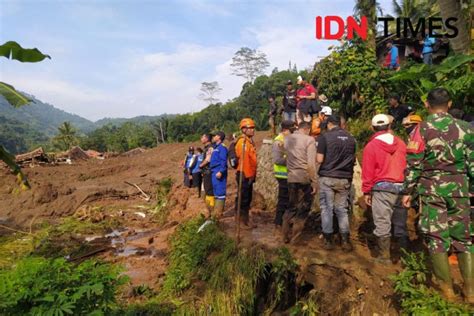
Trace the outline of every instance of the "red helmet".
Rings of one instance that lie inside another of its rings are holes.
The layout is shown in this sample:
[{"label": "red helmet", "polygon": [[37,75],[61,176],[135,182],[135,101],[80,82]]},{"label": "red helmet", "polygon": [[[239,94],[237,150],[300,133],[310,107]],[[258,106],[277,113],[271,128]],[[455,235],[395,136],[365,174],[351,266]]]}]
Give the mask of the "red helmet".
[{"label": "red helmet", "polygon": [[240,128],[255,128],[255,124],[253,120],[250,118],[245,118],[241,120],[240,124]]}]

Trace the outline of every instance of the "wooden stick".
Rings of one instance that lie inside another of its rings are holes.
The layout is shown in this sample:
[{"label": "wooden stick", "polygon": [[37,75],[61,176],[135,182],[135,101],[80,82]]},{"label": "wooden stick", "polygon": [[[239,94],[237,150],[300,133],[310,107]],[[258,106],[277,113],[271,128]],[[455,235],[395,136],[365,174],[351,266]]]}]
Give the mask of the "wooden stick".
[{"label": "wooden stick", "polygon": [[151,200],[151,197],[146,194],[138,185],[131,183],[127,181],[124,181],[124,183],[125,183],[136,188],[144,197],[147,202]]},{"label": "wooden stick", "polygon": [[237,211],[237,244],[241,243],[240,242],[240,217],[241,207],[242,193],[241,193],[243,177],[243,169],[245,157],[246,144],[246,140],[244,135],[243,141],[241,159],[242,159],[240,168],[239,173],[238,195],[237,204],[238,204],[236,209]]},{"label": "wooden stick", "polygon": [[0,227],[11,231],[20,233],[29,235],[30,233],[23,231],[14,229],[4,225],[0,224]]}]

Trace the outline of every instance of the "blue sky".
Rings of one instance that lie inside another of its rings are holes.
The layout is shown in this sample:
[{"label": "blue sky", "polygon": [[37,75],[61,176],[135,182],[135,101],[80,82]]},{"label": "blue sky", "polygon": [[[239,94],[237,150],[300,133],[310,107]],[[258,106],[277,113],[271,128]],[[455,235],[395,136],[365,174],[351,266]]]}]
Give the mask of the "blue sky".
[{"label": "blue sky", "polygon": [[[346,0],[318,1],[222,1],[170,0],[142,1],[138,0],[54,1],[32,0],[28,1],[0,0],[0,42],[15,40],[24,47],[36,47],[53,58],[36,64],[23,64],[16,61],[0,60],[0,80],[12,84],[17,88],[57,107],[93,120],[105,117],[131,117],[139,115],[156,115],[164,113],[182,113],[196,111],[204,107],[205,103],[197,98],[201,82],[217,80],[224,91],[218,97],[224,102],[239,95],[243,80],[239,77],[231,75],[229,66],[233,55],[241,47],[246,46],[260,50],[266,54],[271,64],[267,73],[275,67],[286,69],[290,60],[300,69],[308,67],[319,58],[328,54],[327,47],[335,43],[327,41],[319,41],[314,38],[314,16],[319,15],[352,16],[354,2]],[[391,1],[385,0],[380,2],[386,11],[391,10]]]}]

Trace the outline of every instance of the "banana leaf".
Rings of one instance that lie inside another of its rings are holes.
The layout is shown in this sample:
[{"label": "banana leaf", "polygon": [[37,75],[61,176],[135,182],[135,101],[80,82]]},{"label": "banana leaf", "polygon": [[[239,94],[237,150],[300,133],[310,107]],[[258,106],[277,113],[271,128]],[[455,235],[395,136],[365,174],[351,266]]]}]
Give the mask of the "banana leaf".
[{"label": "banana leaf", "polygon": [[49,55],[44,54],[36,48],[30,49],[23,48],[17,43],[13,41],[9,41],[2,45],[0,45],[0,56],[7,57],[5,58],[17,60],[21,62],[39,62],[47,58],[52,59]]},{"label": "banana leaf", "polygon": [[27,178],[22,172],[20,168],[16,163],[15,161],[15,157],[7,151],[4,147],[0,145],[0,160],[6,163],[8,167],[12,170],[12,173],[16,175],[19,183],[22,189],[29,189],[30,187]]},{"label": "banana leaf", "polygon": [[19,92],[12,86],[3,82],[0,82],[0,95],[2,95],[7,101],[9,103],[14,107],[19,107],[27,104],[32,101],[32,100],[27,97],[21,93]]},{"label": "banana leaf", "polygon": [[457,68],[463,65],[474,61],[474,55],[455,55],[453,56],[445,59],[440,65],[435,68],[436,72],[446,73],[450,73],[451,72]]}]

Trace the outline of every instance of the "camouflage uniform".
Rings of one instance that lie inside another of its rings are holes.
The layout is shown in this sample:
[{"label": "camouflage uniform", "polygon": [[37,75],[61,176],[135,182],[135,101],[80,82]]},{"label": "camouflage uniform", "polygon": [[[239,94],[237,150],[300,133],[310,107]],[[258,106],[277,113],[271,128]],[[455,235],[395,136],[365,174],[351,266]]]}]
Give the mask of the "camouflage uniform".
[{"label": "camouflage uniform", "polygon": [[409,195],[417,189],[421,197],[421,230],[425,234],[430,252],[435,253],[447,252],[451,245],[456,252],[474,252],[474,248],[471,241],[472,225],[470,219],[469,180],[474,176],[474,137],[473,130],[468,123],[455,119],[449,113],[437,113],[431,115],[417,127],[418,141],[413,137],[407,147],[407,168],[405,172],[404,194]]}]

